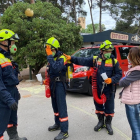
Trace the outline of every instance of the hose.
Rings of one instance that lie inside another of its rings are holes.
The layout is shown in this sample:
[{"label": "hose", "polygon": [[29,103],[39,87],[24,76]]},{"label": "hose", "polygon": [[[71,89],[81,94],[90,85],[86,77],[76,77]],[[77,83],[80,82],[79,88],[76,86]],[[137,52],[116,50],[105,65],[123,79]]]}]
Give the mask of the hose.
[{"label": "hose", "polygon": [[104,104],[106,101],[106,97],[104,93],[99,97],[101,98],[98,97],[97,88],[97,73],[98,69],[95,67],[93,67],[93,71],[92,80],[92,92],[94,100],[99,104]]}]

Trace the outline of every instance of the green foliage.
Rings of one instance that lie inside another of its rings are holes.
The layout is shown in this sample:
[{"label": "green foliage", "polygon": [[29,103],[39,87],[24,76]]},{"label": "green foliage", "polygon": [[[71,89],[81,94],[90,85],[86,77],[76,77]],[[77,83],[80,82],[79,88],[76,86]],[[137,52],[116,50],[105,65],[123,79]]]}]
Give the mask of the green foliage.
[{"label": "green foliage", "polygon": [[[87,25],[87,28],[86,29],[82,29],[81,33],[89,33],[93,34],[93,29],[92,24]],[[95,33],[98,33],[99,31],[99,24],[94,24],[95,29]],[[102,24],[102,31],[104,31],[106,29],[104,24]]]},{"label": "green foliage", "polygon": [[[67,24],[65,20],[63,19],[61,15],[61,11],[50,3],[46,2],[41,2],[39,1],[34,4],[31,4],[22,2],[18,2],[12,6],[9,6],[5,12],[1,20],[2,20],[2,28],[7,28],[12,30],[18,34],[20,38],[20,39],[17,45],[18,46],[18,50],[14,57],[15,59],[21,66],[30,65],[35,69],[35,74],[45,65],[47,61],[46,59],[46,55],[45,51],[44,44],[47,40],[49,38],[53,36],[59,40],[61,47],[62,51],[65,52],[68,50],[81,47],[82,42],[82,38],[79,33],[81,28],[74,25],[76,24],[72,23]],[[34,12],[34,17],[30,18],[25,15],[25,11],[27,8],[31,8]]]},{"label": "green foliage", "polygon": [[112,17],[117,21],[116,29],[122,30],[120,31],[125,31],[131,33],[136,33],[138,30],[138,26],[140,26],[140,22],[139,24],[140,18],[140,0],[107,0],[112,4],[109,7],[110,12]]},{"label": "green foliage", "polygon": [[[87,12],[83,9],[83,5],[85,5],[85,0],[40,0],[42,2],[49,2],[53,4],[53,6],[54,6],[60,9],[60,11],[64,14],[62,15],[66,17],[64,18],[68,21],[66,22],[75,22],[76,26],[77,24],[77,14],[82,16],[86,16]],[[8,7],[13,5],[13,4],[18,2],[21,1],[19,2],[24,2],[31,3],[31,0],[0,0],[0,12],[3,13],[4,13],[4,10],[8,8]],[[36,2],[39,0],[35,0],[33,0]]]},{"label": "green foliage", "polygon": [[117,21],[116,24],[116,29],[114,30],[121,31],[125,31],[123,32],[131,33],[135,34],[138,30],[138,26],[134,26],[134,24],[132,27],[131,22],[126,22],[122,20],[119,21]]},{"label": "green foliage", "polygon": [[72,17],[73,21],[75,21],[76,24],[78,20],[77,19],[77,14],[80,16],[86,16],[87,14],[87,13],[83,8],[83,7],[86,3],[85,4],[85,0],[76,0],[70,1],[72,0],[66,0],[69,1],[69,5],[71,8],[70,16]]}]

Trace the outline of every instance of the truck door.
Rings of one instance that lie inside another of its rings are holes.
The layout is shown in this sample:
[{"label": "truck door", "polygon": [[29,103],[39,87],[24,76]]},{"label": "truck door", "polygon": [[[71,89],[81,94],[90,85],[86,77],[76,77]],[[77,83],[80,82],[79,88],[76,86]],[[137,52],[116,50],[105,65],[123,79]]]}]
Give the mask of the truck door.
[{"label": "truck door", "polygon": [[120,53],[117,54],[119,58],[119,61],[118,59],[121,69],[122,67],[122,72],[124,73],[122,73],[124,77],[125,75],[128,70],[128,62],[127,58],[129,51],[131,47],[126,47],[120,46],[122,47],[118,47],[118,52]]}]

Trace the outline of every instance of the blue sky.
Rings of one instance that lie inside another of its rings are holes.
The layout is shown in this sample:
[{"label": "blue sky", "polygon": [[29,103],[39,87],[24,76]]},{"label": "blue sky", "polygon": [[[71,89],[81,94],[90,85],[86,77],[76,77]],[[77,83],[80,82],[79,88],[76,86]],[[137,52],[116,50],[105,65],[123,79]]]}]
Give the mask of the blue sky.
[{"label": "blue sky", "polygon": [[[103,11],[102,14],[102,24],[104,24],[106,28],[106,30],[108,30],[114,28],[116,24],[116,21],[109,15],[109,11]],[[87,11],[86,22],[86,27],[87,25],[92,23],[91,20],[90,11],[89,6],[87,1],[86,0],[86,5],[84,5],[84,9]],[[99,23],[99,8],[98,8],[94,10],[93,11],[93,19],[94,23]]]}]

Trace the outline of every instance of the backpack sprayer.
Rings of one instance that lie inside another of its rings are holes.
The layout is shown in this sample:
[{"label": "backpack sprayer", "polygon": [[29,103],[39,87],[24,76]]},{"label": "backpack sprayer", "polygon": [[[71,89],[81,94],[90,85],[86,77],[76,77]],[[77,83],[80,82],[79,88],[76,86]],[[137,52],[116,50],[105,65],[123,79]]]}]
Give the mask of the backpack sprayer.
[{"label": "backpack sprayer", "polygon": [[68,83],[69,88],[70,86],[70,82],[72,77],[73,79],[73,67],[71,61],[67,61],[67,65],[68,64],[66,76],[68,81],[67,80]]}]

